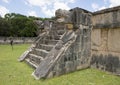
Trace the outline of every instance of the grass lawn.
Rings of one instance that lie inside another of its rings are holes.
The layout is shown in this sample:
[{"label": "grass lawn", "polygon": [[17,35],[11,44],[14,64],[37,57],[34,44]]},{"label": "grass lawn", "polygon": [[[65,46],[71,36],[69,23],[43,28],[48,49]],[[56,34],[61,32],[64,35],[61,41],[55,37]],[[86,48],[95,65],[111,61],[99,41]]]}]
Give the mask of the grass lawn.
[{"label": "grass lawn", "polygon": [[34,69],[33,69],[26,64],[27,63],[22,62],[22,63],[17,61],[18,57],[31,45],[27,45],[25,44],[23,45],[14,45],[14,50],[9,46],[11,45],[0,45],[0,85],[120,85],[120,77],[112,75],[108,73],[103,72],[95,69],[88,69],[75,72],[58,77],[53,78],[44,80],[35,80],[34,77],[31,76],[31,72],[32,73]]}]

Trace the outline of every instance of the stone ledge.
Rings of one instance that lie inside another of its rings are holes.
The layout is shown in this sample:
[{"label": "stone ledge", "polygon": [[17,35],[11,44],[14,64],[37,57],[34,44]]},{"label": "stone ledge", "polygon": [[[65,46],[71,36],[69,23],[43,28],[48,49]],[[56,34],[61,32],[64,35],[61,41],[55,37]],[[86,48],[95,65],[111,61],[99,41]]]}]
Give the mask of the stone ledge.
[{"label": "stone ledge", "polygon": [[92,27],[95,28],[119,28],[120,26],[120,22],[116,22],[118,23],[114,23],[108,24],[110,23],[106,24],[108,23],[104,24],[97,24]]},{"label": "stone ledge", "polygon": [[120,6],[116,6],[116,7],[109,8],[102,10],[94,12],[93,11],[93,15],[97,15],[106,13],[116,11],[120,10]]}]

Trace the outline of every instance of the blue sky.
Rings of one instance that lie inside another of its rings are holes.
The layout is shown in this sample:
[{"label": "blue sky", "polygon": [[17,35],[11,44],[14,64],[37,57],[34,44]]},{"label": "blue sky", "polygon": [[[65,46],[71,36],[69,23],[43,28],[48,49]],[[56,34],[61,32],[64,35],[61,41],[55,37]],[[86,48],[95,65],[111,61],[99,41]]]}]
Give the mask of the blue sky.
[{"label": "blue sky", "polygon": [[0,16],[5,17],[3,16],[7,13],[18,13],[28,16],[46,17],[49,17],[54,16],[55,10],[59,9],[59,8],[68,10],[76,7],[84,8],[85,9],[93,12],[94,11],[95,11],[111,7],[120,5],[120,0],[0,0]]}]

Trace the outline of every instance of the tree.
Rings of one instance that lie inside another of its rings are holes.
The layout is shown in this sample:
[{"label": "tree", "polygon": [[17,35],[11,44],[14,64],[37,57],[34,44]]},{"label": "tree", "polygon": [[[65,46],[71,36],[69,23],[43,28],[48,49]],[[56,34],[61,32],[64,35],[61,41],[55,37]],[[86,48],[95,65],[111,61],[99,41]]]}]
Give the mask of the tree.
[{"label": "tree", "polygon": [[25,27],[22,31],[21,29],[21,32],[20,32],[22,36],[29,37],[33,37],[37,36],[36,31],[37,33],[37,28],[33,22],[32,20],[28,20],[25,25]]},{"label": "tree", "polygon": [[9,34],[10,29],[10,25],[5,19],[1,18],[0,19],[0,36],[10,36],[10,32]]},{"label": "tree", "polygon": [[15,37],[13,36],[20,37],[36,37],[37,35],[38,28],[37,27],[35,23],[34,25],[34,20],[38,20],[45,21],[43,20],[48,20],[51,18],[43,18],[31,16],[28,17],[24,15],[13,13],[9,13],[5,15],[5,18],[0,17],[0,36],[11,36]]}]

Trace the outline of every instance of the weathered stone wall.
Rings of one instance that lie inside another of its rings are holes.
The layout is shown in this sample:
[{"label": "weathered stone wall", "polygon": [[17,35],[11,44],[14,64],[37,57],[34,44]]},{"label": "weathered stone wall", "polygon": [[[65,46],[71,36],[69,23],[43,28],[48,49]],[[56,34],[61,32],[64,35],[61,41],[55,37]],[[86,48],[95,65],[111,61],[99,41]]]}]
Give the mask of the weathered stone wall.
[{"label": "weathered stone wall", "polygon": [[105,71],[107,71],[112,72],[116,74],[120,74],[120,37],[119,39],[120,33],[120,28],[105,28],[103,29],[94,29],[93,28],[91,37],[92,39],[92,48],[91,46],[92,50],[91,66],[92,67],[98,68]]},{"label": "weathered stone wall", "polygon": [[93,28],[91,37],[92,39],[92,50],[95,51],[108,51],[113,52],[120,53],[120,37],[119,39],[120,35],[120,28],[116,28],[112,29],[111,28],[107,29],[94,29]]},{"label": "weathered stone wall", "polygon": [[[120,75],[120,37],[119,39],[120,33],[120,6],[103,10],[92,13],[86,10],[77,7],[68,11],[64,10],[57,10],[56,14],[58,19],[54,22],[58,22],[56,23],[51,23],[52,28],[46,32],[45,33],[45,34],[38,37],[37,36],[36,46],[31,48],[21,57],[21,60],[24,60],[28,54],[32,54],[32,57],[31,59],[31,55],[25,60],[29,59],[29,60],[28,62],[37,69],[31,74],[37,79],[44,78],[48,78],[61,75],[67,73],[82,69],[89,67],[96,68],[114,73],[118,75]],[[60,37],[57,33],[59,29],[63,29],[63,33]],[[50,44],[55,45],[49,48],[51,48],[48,53],[48,48],[46,51],[46,47],[52,45]],[[40,45],[40,49],[38,50],[39,49],[36,50],[37,47],[38,49]],[[43,47],[42,45],[41,47],[41,44],[45,46]],[[33,49],[30,49],[34,47],[34,51]],[[48,34],[50,35],[48,38]],[[56,35],[57,39],[55,39]],[[49,41],[45,41],[49,39]],[[33,55],[34,54],[36,54],[36,56]],[[53,39],[55,42],[54,44]],[[51,25],[47,26],[50,27],[50,26]],[[29,62],[30,61],[32,61],[33,62]],[[43,51],[45,52],[40,52]],[[41,57],[42,54],[42,59]]]},{"label": "weathered stone wall", "polygon": [[120,53],[120,28],[115,28],[113,29],[109,29],[108,34],[108,50],[111,51]]},{"label": "weathered stone wall", "polygon": [[120,74],[120,37],[119,39],[120,35],[120,9],[119,9],[120,7],[117,7],[113,8],[100,11],[93,13],[93,19],[92,17],[93,27],[91,35],[91,46],[92,52],[91,63],[91,67],[100,69],[106,71],[108,71],[114,73],[118,75]]},{"label": "weathered stone wall", "polygon": [[76,8],[70,10],[72,14],[71,15],[71,19],[76,29],[76,26],[78,28],[80,24],[86,26],[88,26],[92,24],[91,19],[91,17],[92,13],[86,10],[76,7]]},{"label": "weathered stone wall", "polygon": [[[71,10],[70,9],[71,15],[71,19],[74,26],[73,25],[73,29],[68,29],[73,31],[77,37],[76,38],[75,42],[71,44],[72,45],[68,46],[69,47],[64,49],[66,49],[62,55],[60,55],[60,57],[57,61],[54,67],[53,67],[51,72],[50,72],[48,77],[56,76],[71,72],[82,69],[88,68],[90,66],[91,50],[91,30],[92,28],[91,23],[92,25],[91,20],[91,13],[85,10],[79,8],[75,8]],[[65,37],[63,38],[67,39],[69,38]],[[74,31],[72,30],[76,30]],[[65,41],[64,39],[63,41]],[[69,42],[68,40],[67,42]]]},{"label": "weathered stone wall", "polygon": [[[75,42],[71,44],[68,48],[64,48],[67,49],[62,53],[63,54],[59,56],[61,56],[57,61],[54,67],[53,67],[51,72],[50,72],[48,77],[51,77],[60,75],[71,72],[82,69],[88,68],[90,65],[91,49],[91,41],[90,43],[91,39],[90,35],[91,33],[91,27],[87,26],[81,26],[82,28],[84,27],[84,29],[81,29],[81,28],[76,31],[75,34],[76,35],[77,35]],[[67,39],[67,37],[64,38]],[[68,40],[67,42],[69,42]]]},{"label": "weathered stone wall", "polygon": [[[51,75],[53,76],[57,76],[63,74],[71,72],[82,69],[88,68],[90,66],[91,50],[91,28],[92,30],[91,21],[91,13],[85,10],[79,8],[75,8],[69,11],[71,11],[71,16],[72,20],[71,18],[73,25],[74,25],[73,30],[76,29],[78,30],[74,31],[77,36],[75,41],[72,45],[68,47],[66,51],[63,53],[62,54],[59,60],[56,62],[55,67],[53,67],[51,72],[50,72],[48,77],[51,77]],[[67,40],[67,37],[66,38]]]},{"label": "weathered stone wall", "polygon": [[[90,66],[94,68],[97,68],[106,71],[112,72],[118,75],[120,74],[120,37],[119,39],[120,33],[120,7],[114,7],[116,8],[112,8],[96,12],[94,12],[92,18],[92,23],[91,20],[91,13],[85,10],[79,8],[71,9],[71,19],[74,27],[72,28],[79,28],[79,30],[80,31],[76,32],[77,37],[75,42],[61,55],[60,59],[56,62],[55,67],[52,68],[52,70],[49,75],[56,76],[78,70],[89,67]],[[91,31],[91,23],[93,26],[92,33]]]},{"label": "weathered stone wall", "polygon": [[120,6],[116,7],[115,7],[103,10],[95,12],[93,14],[92,20],[94,28],[113,28],[120,27],[120,23],[119,25],[120,21]]},{"label": "weathered stone wall", "polygon": [[98,11],[93,13],[92,21],[93,25],[93,29],[91,35],[91,47],[92,51],[91,56],[92,54],[91,61],[91,67],[97,68],[102,70],[107,71],[114,73],[118,75],[120,74],[120,37],[119,39],[120,33],[120,6],[116,7],[115,7],[107,9],[100,11]]}]

